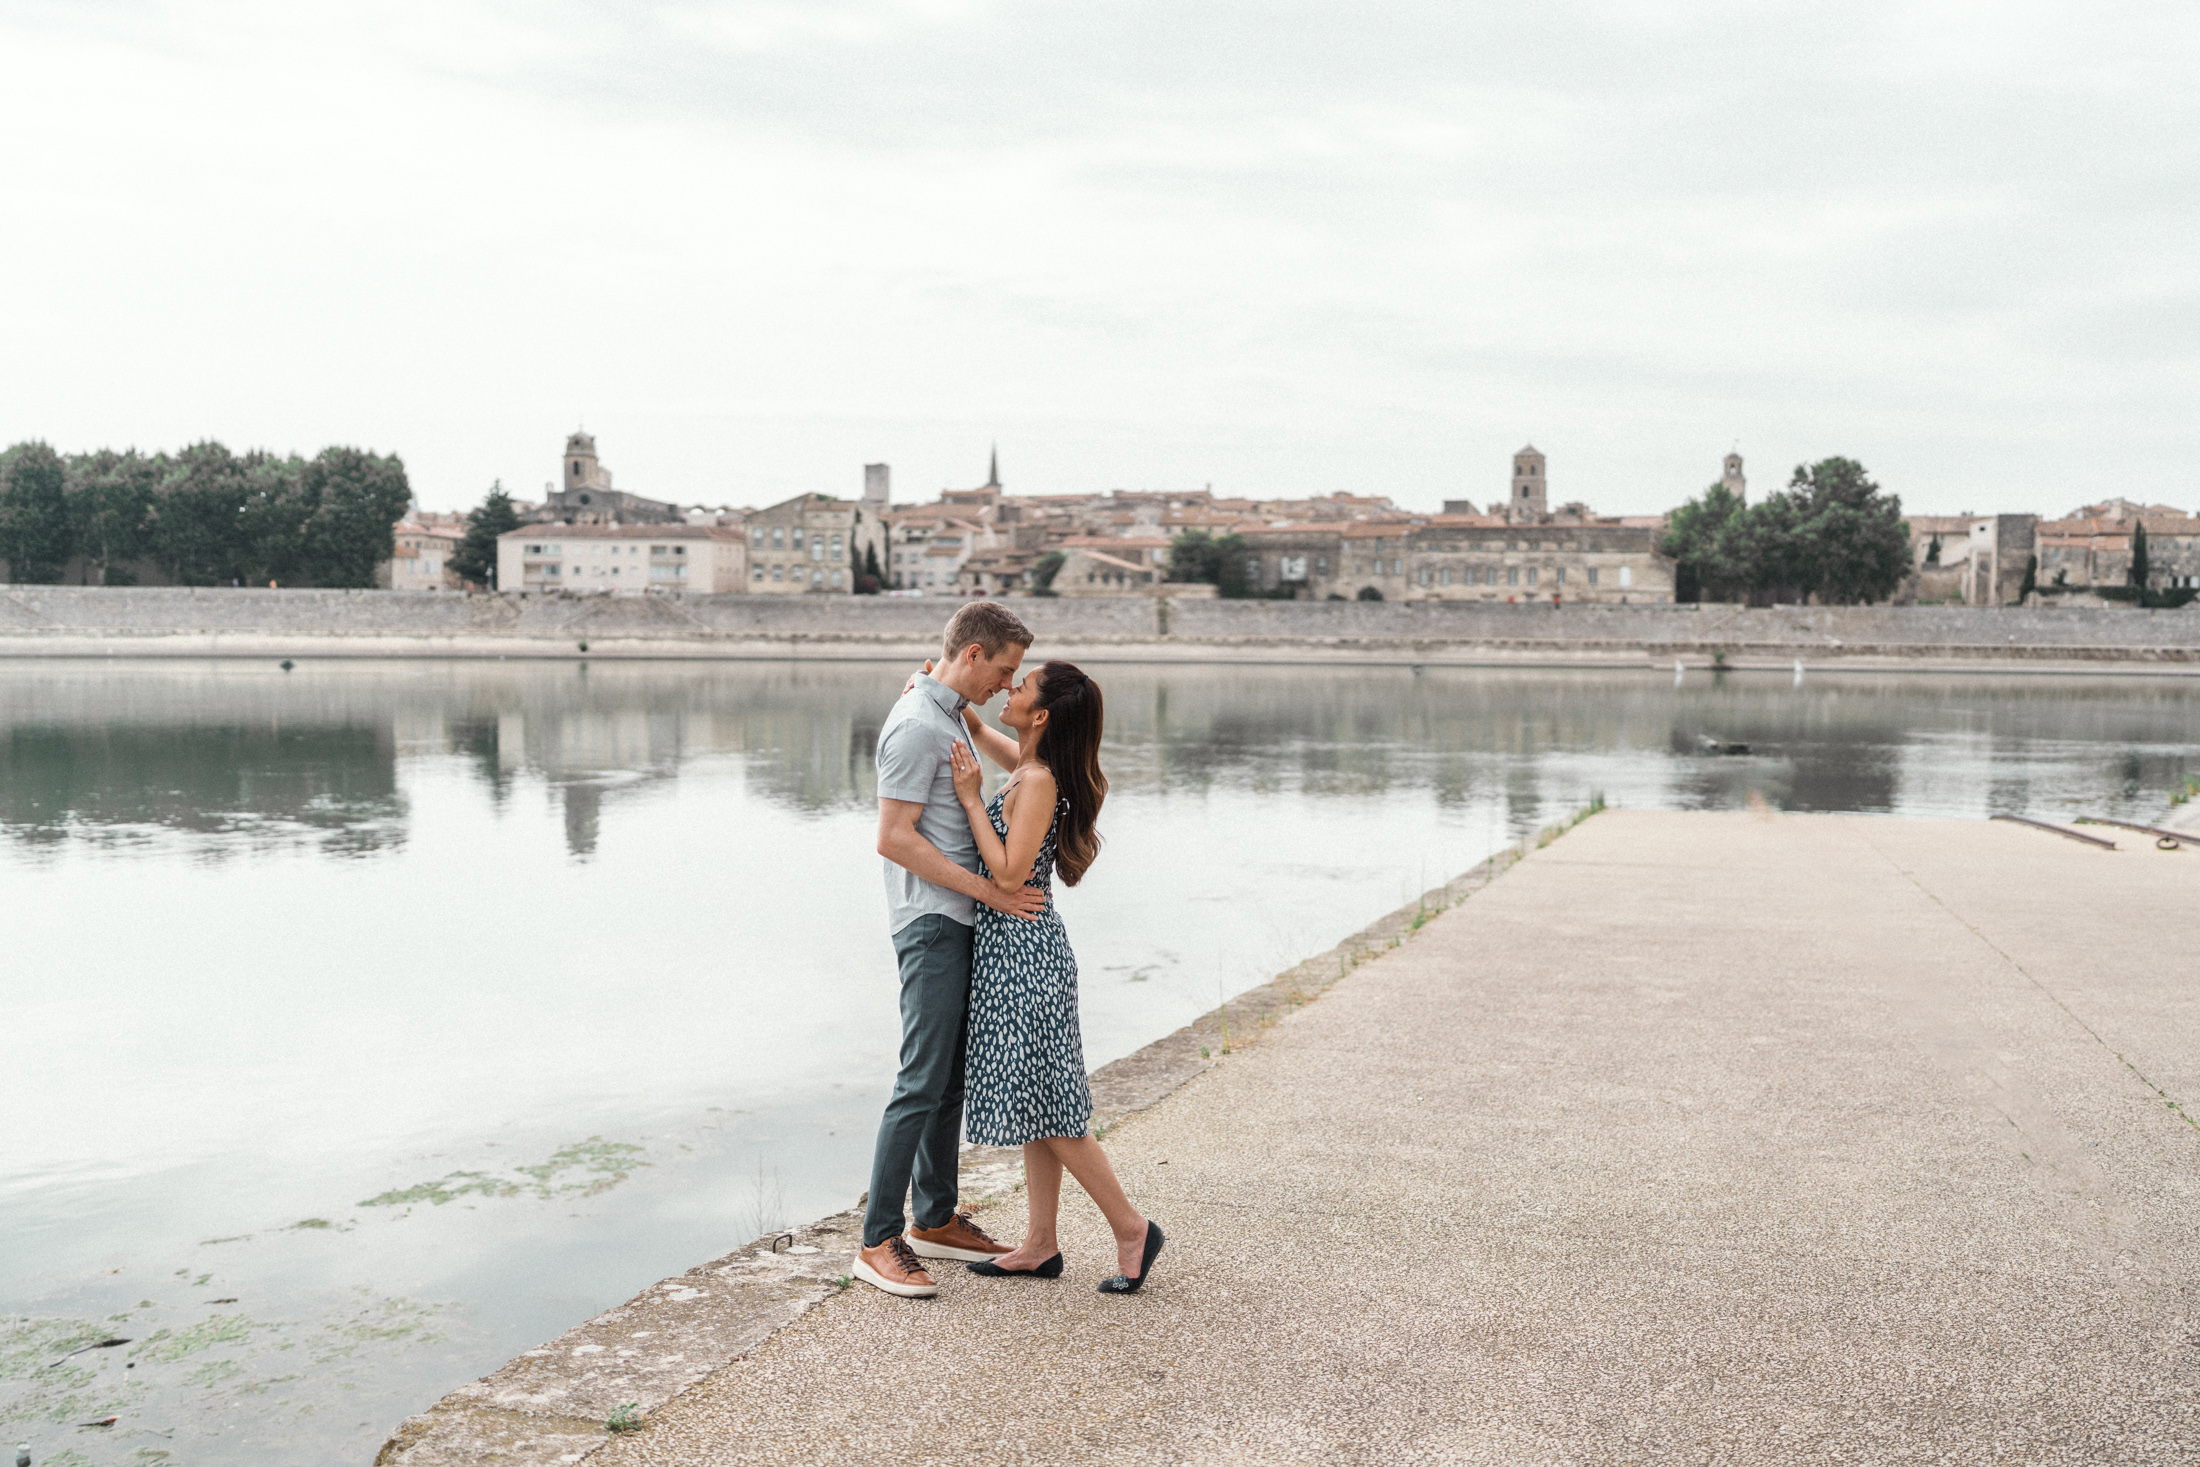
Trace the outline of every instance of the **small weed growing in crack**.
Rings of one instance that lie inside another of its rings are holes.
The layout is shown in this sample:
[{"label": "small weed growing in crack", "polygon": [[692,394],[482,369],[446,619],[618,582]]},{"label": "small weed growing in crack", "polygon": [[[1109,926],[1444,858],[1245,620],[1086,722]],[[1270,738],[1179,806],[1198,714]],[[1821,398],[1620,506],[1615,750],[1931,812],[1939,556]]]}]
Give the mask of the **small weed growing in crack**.
[{"label": "small weed growing in crack", "polygon": [[608,1431],[616,1433],[638,1430],[643,1424],[638,1403],[629,1402],[616,1407],[606,1419],[605,1426]]},{"label": "small weed growing in crack", "polygon": [[852,1284],[854,1280],[852,1275],[845,1274],[836,1277],[832,1281],[836,1291],[846,1291]]}]

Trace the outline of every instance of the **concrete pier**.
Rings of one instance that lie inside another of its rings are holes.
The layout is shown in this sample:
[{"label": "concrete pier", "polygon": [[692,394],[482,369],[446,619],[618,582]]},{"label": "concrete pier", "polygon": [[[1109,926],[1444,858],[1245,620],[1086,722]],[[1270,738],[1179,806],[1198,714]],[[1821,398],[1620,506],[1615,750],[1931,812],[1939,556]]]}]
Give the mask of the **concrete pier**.
[{"label": "concrete pier", "polygon": [[[643,1429],[586,1443],[595,1463],[2179,1461],[2200,1455],[2200,1333],[2190,1288],[2200,1197],[2199,851],[2165,852],[2127,831],[2111,853],[2010,824],[1610,812],[1589,821],[1108,1135],[1131,1195],[1168,1227],[1172,1243],[1140,1297],[1096,1296],[1113,1257],[1095,1212],[1072,1191],[1061,1282],[987,1282],[950,1270],[936,1301],[908,1303],[859,1287],[837,1296],[649,1414]],[[1013,1201],[990,1219],[1015,1236]]]}]

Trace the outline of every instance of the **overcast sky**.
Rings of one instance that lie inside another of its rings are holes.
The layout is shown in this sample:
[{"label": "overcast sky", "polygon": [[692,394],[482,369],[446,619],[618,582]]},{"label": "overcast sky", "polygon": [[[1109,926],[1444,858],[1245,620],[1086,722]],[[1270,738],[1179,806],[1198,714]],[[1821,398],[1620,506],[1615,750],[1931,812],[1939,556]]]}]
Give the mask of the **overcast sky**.
[{"label": "overcast sky", "polygon": [[917,0],[778,3],[187,3],[1,0],[0,439],[167,449],[199,439],[309,453],[332,441],[400,453],[427,508],[469,506],[493,481],[538,496],[575,424],[591,429],[621,488],[685,502],[764,504],[803,490],[859,493],[863,462],[890,461],[897,500],[979,482],[993,441],[1013,492],[1200,487],[1245,494],[1383,493],[1410,507],[1503,496],[1511,452],[1529,441],[1549,455],[1552,494],[1612,513],[1660,511],[1700,489],[1737,445],[1760,491],[1807,458],[1856,456],[1913,511],[2062,510],[2113,493],[2194,508],[2200,443],[2200,10],[2188,4],[1369,3]]}]

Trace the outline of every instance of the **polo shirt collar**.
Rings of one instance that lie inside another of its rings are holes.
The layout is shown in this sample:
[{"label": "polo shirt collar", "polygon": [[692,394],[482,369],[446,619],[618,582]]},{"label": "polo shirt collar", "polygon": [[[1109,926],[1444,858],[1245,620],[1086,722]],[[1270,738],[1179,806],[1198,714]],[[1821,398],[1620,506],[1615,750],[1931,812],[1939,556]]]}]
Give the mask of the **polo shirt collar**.
[{"label": "polo shirt collar", "polygon": [[959,718],[969,702],[930,674],[918,673],[917,678],[918,685],[949,717]]}]

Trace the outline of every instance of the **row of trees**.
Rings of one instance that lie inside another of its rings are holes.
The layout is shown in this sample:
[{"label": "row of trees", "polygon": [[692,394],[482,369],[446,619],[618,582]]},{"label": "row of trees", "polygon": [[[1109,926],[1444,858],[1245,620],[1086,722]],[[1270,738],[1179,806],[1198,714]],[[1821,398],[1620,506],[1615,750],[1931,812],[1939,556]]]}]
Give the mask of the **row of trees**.
[{"label": "row of trees", "polygon": [[1909,528],[1902,518],[1899,497],[1884,492],[1857,461],[1836,457],[1796,468],[1786,489],[1751,505],[1718,483],[1674,512],[1658,548],[1676,561],[1676,600],[1805,602],[1815,596],[1821,604],[1856,604],[1887,600],[1912,570]]},{"label": "row of trees", "polygon": [[148,561],[170,580],[187,585],[284,583],[332,587],[370,587],[378,564],[392,557],[394,524],[412,500],[401,460],[347,447],[329,447],[310,459],[255,451],[238,456],[217,442],[202,442],[171,455],[106,450],[63,456],[43,442],[23,442],[0,452],[0,556],[14,582],[55,583],[79,560],[87,584],[128,584],[136,579],[133,563]]}]

